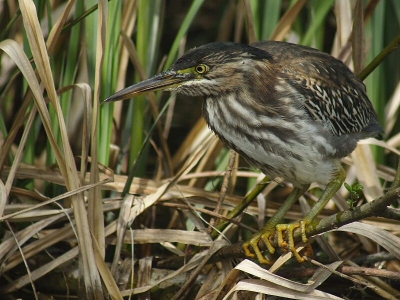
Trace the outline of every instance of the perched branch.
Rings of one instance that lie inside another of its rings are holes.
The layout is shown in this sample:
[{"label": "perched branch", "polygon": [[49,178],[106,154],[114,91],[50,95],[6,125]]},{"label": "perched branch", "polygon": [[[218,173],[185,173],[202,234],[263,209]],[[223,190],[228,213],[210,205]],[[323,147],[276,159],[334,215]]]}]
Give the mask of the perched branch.
[{"label": "perched branch", "polygon": [[[362,205],[351,210],[346,210],[324,218],[318,221],[316,221],[306,228],[307,236],[312,236],[335,229],[347,224],[373,216],[378,217],[389,215],[387,214],[393,215],[393,210],[387,206],[395,201],[400,199],[400,187],[393,190],[388,191],[385,195],[370,202]],[[225,259],[240,258],[246,258],[242,249],[242,243],[239,243],[224,247],[217,251],[213,257],[209,261],[209,263],[214,263]],[[190,258],[187,257],[180,257],[176,259],[166,260],[158,262],[158,267],[166,267],[173,268],[182,266],[184,262]],[[296,241],[301,241],[301,235],[300,230],[296,230],[294,236]],[[277,236],[276,233],[271,242],[275,248],[277,245]],[[260,243],[260,249],[265,249],[264,245]]]}]

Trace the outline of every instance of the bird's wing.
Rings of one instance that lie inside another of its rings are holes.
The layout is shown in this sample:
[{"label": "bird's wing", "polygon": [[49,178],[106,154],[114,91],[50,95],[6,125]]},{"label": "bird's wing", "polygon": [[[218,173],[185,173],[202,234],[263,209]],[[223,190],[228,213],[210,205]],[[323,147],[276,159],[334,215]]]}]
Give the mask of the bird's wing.
[{"label": "bird's wing", "polygon": [[283,78],[291,84],[298,92],[304,96],[304,106],[312,117],[325,123],[331,130],[336,135],[348,134],[363,131],[369,127],[371,120],[376,121],[375,114],[369,101],[360,83],[356,82],[355,75],[351,76],[339,68],[330,65],[324,66],[310,61],[297,63],[293,61],[289,67],[282,67]]},{"label": "bird's wing", "polygon": [[279,71],[283,79],[293,87],[303,96],[304,102],[304,107],[313,119],[323,122],[335,135],[339,135],[364,132],[373,136],[383,131],[377,121],[377,117],[369,100],[365,93],[365,87],[349,69],[340,61],[327,54],[312,48],[287,43],[271,42],[261,42],[251,45],[269,53],[273,56],[274,64]]}]

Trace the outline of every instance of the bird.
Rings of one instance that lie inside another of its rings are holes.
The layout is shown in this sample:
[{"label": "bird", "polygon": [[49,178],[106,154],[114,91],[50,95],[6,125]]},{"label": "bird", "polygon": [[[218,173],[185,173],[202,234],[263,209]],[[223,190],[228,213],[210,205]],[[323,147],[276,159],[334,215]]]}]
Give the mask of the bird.
[{"label": "bird", "polygon": [[[270,254],[276,252],[269,239],[277,232],[278,246],[290,250],[300,263],[304,260],[295,249],[294,230],[300,228],[302,241],[307,243],[306,229],[314,220],[345,181],[346,173],[340,161],[354,150],[359,140],[374,137],[380,137],[383,133],[376,113],[367,95],[365,86],[343,62],[326,53],[310,47],[285,42],[271,41],[263,41],[250,44],[227,42],[213,42],[189,50],[168,69],[150,78],[121,90],[104,100],[108,102],[128,99],[147,92],[165,90],[190,96],[203,97],[202,114],[211,130],[230,148],[271,178],[281,178],[293,184],[293,189],[284,202],[262,229],[242,244],[246,257],[257,259],[262,264],[273,263],[262,252],[258,242],[264,243]],[[301,220],[287,224],[280,224],[286,213],[297,200],[307,191],[312,182],[326,186],[318,200],[311,209]]]}]

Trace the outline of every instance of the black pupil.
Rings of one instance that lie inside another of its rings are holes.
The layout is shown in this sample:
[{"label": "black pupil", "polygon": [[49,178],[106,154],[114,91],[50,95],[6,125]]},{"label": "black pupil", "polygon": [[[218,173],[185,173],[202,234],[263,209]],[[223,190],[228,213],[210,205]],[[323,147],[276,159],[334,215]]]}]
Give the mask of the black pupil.
[{"label": "black pupil", "polygon": [[206,69],[202,66],[197,66],[197,72],[199,73],[203,73],[205,70]]}]

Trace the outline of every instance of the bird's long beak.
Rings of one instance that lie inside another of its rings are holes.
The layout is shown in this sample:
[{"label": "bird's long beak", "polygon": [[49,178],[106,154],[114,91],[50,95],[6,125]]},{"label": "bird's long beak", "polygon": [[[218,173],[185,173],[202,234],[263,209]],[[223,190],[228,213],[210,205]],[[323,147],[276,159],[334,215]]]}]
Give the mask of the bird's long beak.
[{"label": "bird's long beak", "polygon": [[155,76],[121,90],[105,99],[103,102],[112,102],[132,98],[141,94],[152,91],[163,90],[167,90],[172,89],[176,87],[181,83],[188,80],[188,74],[181,74],[173,70],[168,70]]}]

